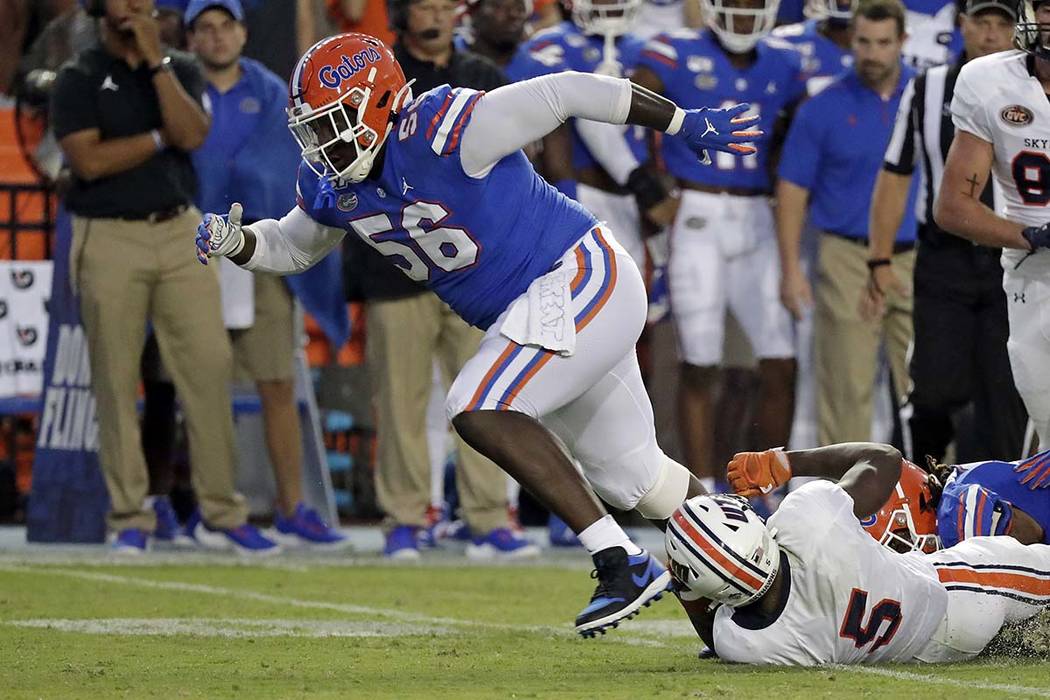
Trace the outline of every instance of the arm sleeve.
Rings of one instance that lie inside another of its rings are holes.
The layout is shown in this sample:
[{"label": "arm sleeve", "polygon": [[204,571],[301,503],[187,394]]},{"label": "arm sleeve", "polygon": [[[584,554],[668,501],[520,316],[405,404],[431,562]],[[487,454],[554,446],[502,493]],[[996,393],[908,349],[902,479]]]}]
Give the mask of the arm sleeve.
[{"label": "arm sleeve", "polygon": [[909,175],[914,172],[916,159],[916,136],[919,126],[916,120],[915,104],[923,99],[925,81],[920,78],[915,78],[907,85],[900,101],[893,132],[885,153],[883,169],[892,172],[903,175]]},{"label": "arm sleeve", "polygon": [[460,151],[464,173],[473,178],[483,178],[500,159],[541,138],[570,118],[576,117],[617,124],[625,124],[630,109],[632,90],[628,80],[574,72],[565,72],[540,77],[499,88],[481,97],[475,106],[469,123],[464,129]]},{"label": "arm sleeve", "polygon": [[326,226],[317,222],[297,206],[279,220],[265,219],[247,226],[255,235],[256,247],[251,259],[243,265],[244,269],[277,274],[291,274],[304,271],[323,258],[341,241],[345,234],[343,230]]},{"label": "arm sleeve", "polygon": [[623,128],[612,124],[580,119],[575,125],[577,132],[589,151],[599,163],[609,174],[617,184],[624,185],[632,171],[639,167],[640,163],[628,145]]},{"label": "arm sleeve", "polygon": [[822,148],[822,134],[819,127],[820,121],[815,111],[816,100],[812,99],[804,103],[790,126],[781,155],[778,171],[778,176],[806,189],[812,189],[818,173]]},{"label": "arm sleeve", "polygon": [[987,113],[974,84],[972,71],[967,69],[972,66],[964,66],[960,73],[956,83],[951,104],[951,111],[954,125],[956,129],[968,132],[990,143],[994,143],[994,133],[988,122]]},{"label": "arm sleeve", "polygon": [[70,134],[80,131],[98,128],[99,124],[94,97],[96,90],[91,87],[89,77],[69,67],[60,71],[53,89],[50,105],[50,121],[56,139],[60,140]]}]

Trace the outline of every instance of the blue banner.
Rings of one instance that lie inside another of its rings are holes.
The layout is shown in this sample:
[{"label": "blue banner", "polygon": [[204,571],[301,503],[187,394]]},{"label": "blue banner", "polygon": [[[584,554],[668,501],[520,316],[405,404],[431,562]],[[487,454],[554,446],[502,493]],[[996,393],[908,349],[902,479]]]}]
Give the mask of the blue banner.
[{"label": "blue banner", "polygon": [[98,460],[98,434],[86,337],[80,324],[79,301],[71,289],[69,273],[69,256],[72,240],[72,218],[61,207],[57,216],[47,352],[44,363],[44,383],[32,477],[32,485],[27,507],[27,540],[34,542],[103,542],[106,534],[105,516],[109,506],[108,496]]}]

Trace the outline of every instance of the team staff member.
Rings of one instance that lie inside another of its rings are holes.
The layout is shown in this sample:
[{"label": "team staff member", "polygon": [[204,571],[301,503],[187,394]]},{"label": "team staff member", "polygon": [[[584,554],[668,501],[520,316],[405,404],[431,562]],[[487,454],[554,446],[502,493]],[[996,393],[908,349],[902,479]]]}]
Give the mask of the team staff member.
[{"label": "team staff member", "polygon": [[[906,352],[912,336],[911,299],[894,299],[879,325],[863,320],[857,307],[868,277],[867,260],[869,202],[902,95],[913,73],[901,64],[901,48],[905,35],[904,11],[899,0],[864,0],[854,9],[852,46],[855,67],[802,105],[792,124],[780,159],[776,217],[782,272],[781,299],[797,319],[812,301],[809,282],[800,262],[800,238],[808,207],[811,224],[820,229],[814,350],[817,382],[819,444],[869,440],[879,342],[885,336],[896,391],[902,396],[907,389]],[[914,203],[918,183],[912,182],[902,222],[893,245],[891,259],[895,274],[910,277],[914,264],[915,228]]]},{"label": "team staff member", "polygon": [[[1010,0],[970,0],[960,17],[965,53],[955,64],[934,67],[917,77],[902,98],[895,128],[874,190],[870,231],[869,260],[870,274],[862,312],[873,316],[882,310],[887,298],[910,294],[908,280],[897,277],[888,263],[895,233],[904,210],[916,164],[921,161],[924,187],[917,215],[919,221],[914,283],[914,345],[910,365],[913,388],[910,394],[912,453],[917,462],[929,455],[941,461],[952,438],[957,436],[956,459],[960,464],[1021,454],[1027,414],[1015,388],[1006,347],[1009,329],[999,247],[978,245],[942,231],[933,220],[933,206],[954,132],[949,107],[960,70],[967,60],[1010,49],[1017,17],[1016,4]],[[971,401],[974,407],[973,430],[957,433],[953,423],[956,413]],[[992,207],[992,188],[988,183],[980,199]]]},{"label": "team staff member", "polygon": [[[367,353],[376,392],[378,441],[376,481],[378,501],[387,515],[386,556],[411,560],[419,557],[418,538],[430,500],[430,463],[425,426],[426,406],[432,383],[435,357],[449,381],[477,351],[483,334],[460,319],[438,297],[410,279],[373,249],[356,240],[350,246],[361,268],[351,274],[350,284],[358,284],[367,302]],[[416,96],[443,84],[491,90],[506,82],[502,72],[491,62],[468,51],[457,51],[452,43],[456,4],[451,0],[395,0],[388,6],[397,40],[392,49],[408,80],[415,79],[412,90]],[[496,465],[468,447],[458,437],[457,482],[463,506],[463,516],[474,537],[467,550],[469,556],[479,557],[535,555],[538,548],[511,530],[506,505],[506,478]]]},{"label": "team staff member", "polygon": [[[299,160],[298,148],[286,127],[283,80],[256,61],[241,56],[247,36],[240,0],[192,0],[184,16],[191,48],[203,64],[213,124],[204,146],[193,152],[193,161],[201,184],[197,201],[204,210],[227,209],[235,201],[246,202],[245,220],[253,221],[274,216],[291,205],[289,196]],[[267,448],[277,488],[275,527],[283,543],[333,546],[347,544],[347,538],[326,524],[317,512],[302,501],[302,440],[294,387],[295,320],[293,298],[284,281],[276,276],[248,274],[230,263],[223,266],[224,302],[231,301],[228,322],[236,362],[255,381],[262,408]]]},{"label": "team staff member", "polygon": [[246,552],[277,552],[277,546],[247,523],[244,499],[234,491],[235,452],[229,387],[232,356],[219,311],[213,306],[199,314],[187,313],[187,302],[202,293],[219,294],[215,271],[202,270],[184,247],[201,214],[190,204],[197,183],[188,152],[204,143],[210,122],[200,103],[205,84],[192,57],[162,48],[152,0],[94,0],[88,3],[88,13],[100,19],[100,45],[81,52],[60,70],[53,94],[50,119],[74,177],[65,204],[74,215],[74,237],[71,258],[72,281],[80,293],[82,318],[88,341],[99,429],[100,458],[111,501],[109,527],[116,532],[114,547],[131,552],[144,552],[155,525],[154,512],[144,506],[148,483],[135,406],[146,323],[151,320],[165,364],[173,376],[187,418],[193,467],[193,483],[204,520],[192,533],[206,545],[230,547]]}]

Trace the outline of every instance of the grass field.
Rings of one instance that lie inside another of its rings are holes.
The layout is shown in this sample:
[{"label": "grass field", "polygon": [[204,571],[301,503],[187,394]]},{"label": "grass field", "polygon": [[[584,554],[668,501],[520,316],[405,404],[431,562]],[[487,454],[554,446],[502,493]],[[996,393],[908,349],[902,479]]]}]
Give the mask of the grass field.
[{"label": "grass field", "polygon": [[242,564],[229,557],[155,554],[131,564],[100,556],[74,558],[23,554],[0,554],[0,698],[156,697],[253,698],[289,697],[432,698],[618,698],[971,697],[1050,697],[1050,663],[1044,653],[1035,659],[991,655],[971,665],[777,670],[749,668],[696,659],[699,644],[674,601],[666,598],[620,629],[595,641],[574,637],[570,622],[593,588],[581,557],[550,557],[530,566],[474,566],[458,555],[440,555],[429,565],[389,566],[373,555],[334,560],[294,555],[263,564]]}]

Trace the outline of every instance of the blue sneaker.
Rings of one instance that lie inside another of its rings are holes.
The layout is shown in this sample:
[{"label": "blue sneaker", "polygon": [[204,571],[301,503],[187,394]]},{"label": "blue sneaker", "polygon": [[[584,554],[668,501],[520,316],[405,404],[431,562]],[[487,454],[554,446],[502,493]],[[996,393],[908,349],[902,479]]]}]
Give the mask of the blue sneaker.
[{"label": "blue sneaker", "polygon": [[551,513],[548,522],[548,530],[550,545],[554,547],[578,547],[582,546],[577,536],[569,527],[566,523],[553,513]]},{"label": "blue sneaker", "polygon": [[419,544],[419,532],[421,528],[417,526],[403,525],[398,525],[387,534],[383,553],[385,557],[396,560],[416,560],[420,559]]},{"label": "blue sneaker", "polygon": [[156,524],[153,534],[154,539],[173,544],[192,544],[192,540],[186,536],[179,523],[169,497],[165,496],[157,496],[149,498],[156,517]]},{"label": "blue sneaker", "polygon": [[661,598],[664,592],[671,589],[671,577],[668,571],[644,549],[638,555],[627,555],[623,547],[611,547],[596,553],[592,556],[595,566],[591,576],[599,581],[590,603],[576,616],[575,629],[583,637],[594,637],[618,626],[620,622],[633,617],[644,607]]},{"label": "blue sneaker", "polygon": [[278,554],[281,550],[278,544],[264,536],[257,528],[250,524],[245,523],[235,528],[223,529],[214,529],[210,527],[201,519],[199,511],[195,511],[186,524],[186,534],[201,545],[207,548],[219,550],[233,550],[240,554],[254,556],[267,556]]},{"label": "blue sneaker", "polygon": [[342,549],[351,543],[345,534],[327,525],[316,510],[308,507],[302,503],[298,503],[291,517],[285,517],[277,513],[274,520],[275,538],[280,544],[292,546],[304,545],[320,546],[331,549]]},{"label": "blue sneaker", "polygon": [[494,529],[482,537],[474,537],[466,549],[467,558],[479,560],[506,559],[517,559],[531,557],[539,555],[540,549],[535,543],[514,532],[508,527]]},{"label": "blue sneaker", "polygon": [[114,536],[111,544],[111,548],[114,553],[131,555],[135,556],[144,554],[148,548],[149,538],[148,534],[145,530],[137,528],[127,528],[120,531]]}]

